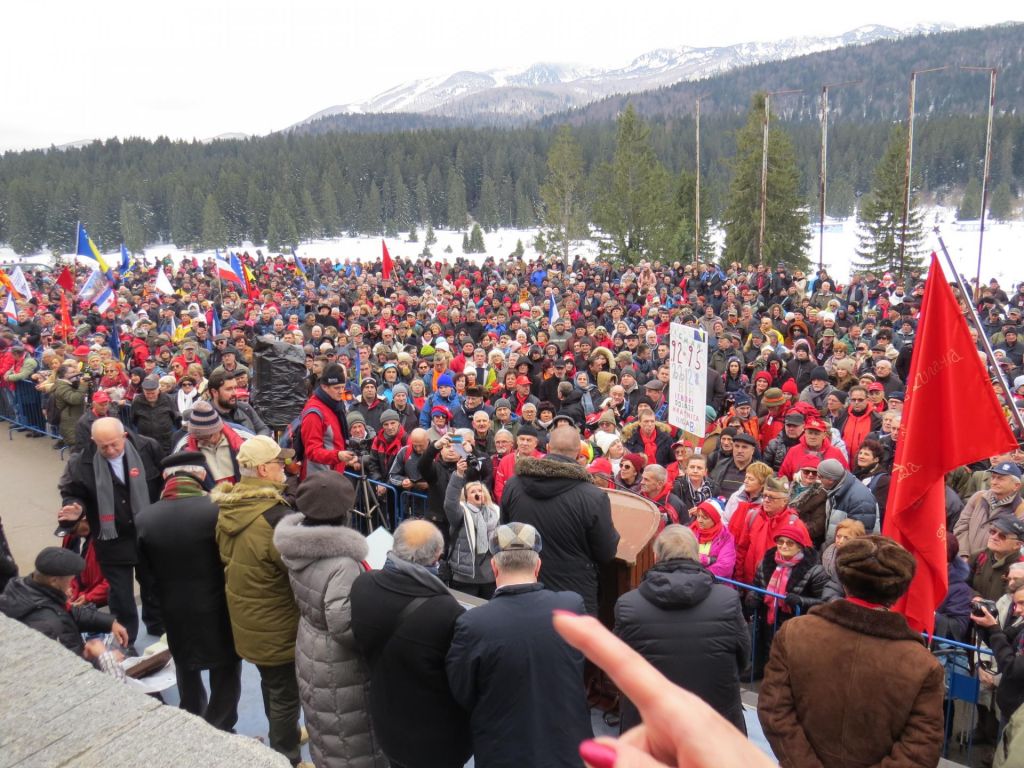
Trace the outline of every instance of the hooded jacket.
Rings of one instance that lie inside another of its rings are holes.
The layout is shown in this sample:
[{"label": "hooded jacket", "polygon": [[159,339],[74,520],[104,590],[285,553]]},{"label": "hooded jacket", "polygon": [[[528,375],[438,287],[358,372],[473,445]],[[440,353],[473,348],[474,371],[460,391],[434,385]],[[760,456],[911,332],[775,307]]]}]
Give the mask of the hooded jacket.
[{"label": "hooded jacket", "polygon": [[588,613],[596,616],[598,605],[598,566],[614,559],[619,535],[612,525],[610,499],[604,492],[592,483],[586,469],[565,457],[550,455],[543,459],[521,458],[516,462],[516,475],[506,482],[501,502],[503,521],[528,523],[540,531],[543,542],[543,552],[540,579],[548,589],[556,591],[573,591],[582,596]]},{"label": "hooded jacket", "polygon": [[[671,428],[668,424],[661,422],[655,422],[655,453],[654,462],[648,455],[648,463],[656,463],[664,467],[673,463],[674,457],[672,449],[673,439],[671,435]],[[646,454],[645,445],[639,428],[640,422],[634,422],[625,426],[622,431],[622,441],[628,452]]]},{"label": "hooded jacket", "polygon": [[217,486],[211,494],[211,500],[220,507],[216,530],[216,538],[224,570],[226,595],[236,650],[238,655],[254,664],[272,666],[293,662],[298,613],[288,578],[288,571],[273,541],[274,528],[291,509],[282,495],[283,485],[256,478],[243,477],[238,484]]},{"label": "hooded jacket", "polygon": [[321,767],[384,768],[386,762],[372,731],[369,714],[369,670],[355,648],[351,628],[351,608],[349,596],[352,583],[363,570],[362,562],[369,552],[366,540],[359,532],[344,526],[302,526],[302,514],[290,514],[283,518],[274,531],[274,543],[288,569],[291,586],[300,615],[295,648],[296,670],[305,723],[309,732],[311,754],[316,765]]},{"label": "hooded jacket", "polygon": [[[742,731],[746,732],[740,695],[739,672],[749,663],[750,645],[749,633],[743,616],[738,592],[724,585],[716,584],[714,576],[695,561],[687,559],[672,559],[657,563],[648,570],[640,586],[620,597],[615,606],[615,633],[671,681],[697,695]],[[640,723],[639,715],[631,702],[623,698],[621,727],[624,731]]]}]

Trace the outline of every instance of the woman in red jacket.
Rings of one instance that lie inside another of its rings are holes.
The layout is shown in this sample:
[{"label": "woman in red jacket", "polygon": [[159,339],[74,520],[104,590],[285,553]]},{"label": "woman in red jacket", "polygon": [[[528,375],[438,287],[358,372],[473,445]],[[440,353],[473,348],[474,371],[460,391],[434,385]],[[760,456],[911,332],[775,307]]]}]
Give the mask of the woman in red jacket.
[{"label": "woman in red jacket", "polygon": [[775,546],[774,539],[779,529],[788,525],[803,525],[797,512],[788,506],[790,494],[790,482],[784,477],[771,477],[766,481],[760,504],[749,509],[745,520],[737,521],[736,527],[732,527],[736,540],[736,560],[735,579],[746,584],[752,584],[757,568],[767,551]]}]

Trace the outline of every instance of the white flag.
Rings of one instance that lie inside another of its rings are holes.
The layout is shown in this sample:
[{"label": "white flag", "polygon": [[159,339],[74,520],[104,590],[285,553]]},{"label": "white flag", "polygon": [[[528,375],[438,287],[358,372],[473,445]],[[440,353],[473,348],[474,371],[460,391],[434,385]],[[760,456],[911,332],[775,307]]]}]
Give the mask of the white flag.
[{"label": "white flag", "polygon": [[10,276],[11,282],[17,292],[22,299],[29,299],[32,295],[30,286],[24,274],[19,266],[15,266]]},{"label": "white flag", "polygon": [[9,319],[13,322],[17,322],[17,308],[12,294],[9,290],[7,294],[6,305],[5,303],[4,313],[8,319]]},{"label": "white flag", "polygon": [[164,270],[162,268],[158,269],[155,281],[155,288],[166,295],[173,295],[175,292],[173,287]]}]

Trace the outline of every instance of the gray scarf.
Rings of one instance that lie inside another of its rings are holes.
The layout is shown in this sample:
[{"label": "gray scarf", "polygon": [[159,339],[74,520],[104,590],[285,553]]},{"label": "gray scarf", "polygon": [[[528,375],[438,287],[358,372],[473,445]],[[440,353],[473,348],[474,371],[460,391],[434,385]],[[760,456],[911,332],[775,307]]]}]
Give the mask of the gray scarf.
[{"label": "gray scarf", "polygon": [[429,589],[436,594],[448,594],[447,588],[437,575],[435,571],[427,567],[403,560],[392,551],[387,553],[386,560],[383,570],[388,570],[401,573]]},{"label": "gray scarf", "polygon": [[[115,505],[112,472],[108,460],[97,451],[93,459],[97,506],[100,522],[99,540],[111,540],[119,538],[115,520]],[[130,511],[133,516],[149,505],[150,501],[144,465],[139,454],[131,442],[126,439],[123,460],[126,460],[127,468],[126,480],[130,496]]]}]

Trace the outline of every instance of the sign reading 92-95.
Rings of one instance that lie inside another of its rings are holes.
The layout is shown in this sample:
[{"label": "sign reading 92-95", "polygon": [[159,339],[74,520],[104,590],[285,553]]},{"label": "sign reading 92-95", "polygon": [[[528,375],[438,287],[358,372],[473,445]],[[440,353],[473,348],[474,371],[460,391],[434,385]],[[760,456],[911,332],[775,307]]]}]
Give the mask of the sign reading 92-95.
[{"label": "sign reading 92-95", "polygon": [[708,368],[708,345],[706,332],[700,329],[674,323],[670,326],[670,359],[669,424],[703,438],[706,430],[706,399]]}]

